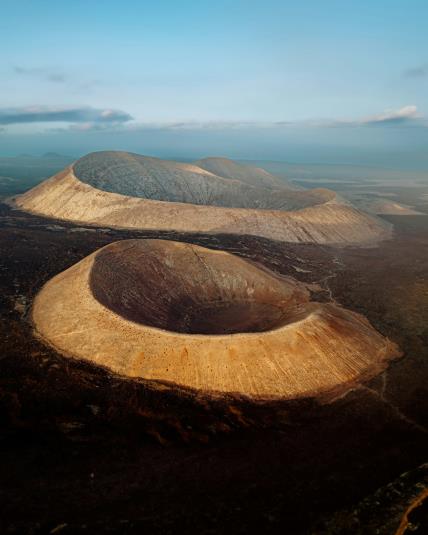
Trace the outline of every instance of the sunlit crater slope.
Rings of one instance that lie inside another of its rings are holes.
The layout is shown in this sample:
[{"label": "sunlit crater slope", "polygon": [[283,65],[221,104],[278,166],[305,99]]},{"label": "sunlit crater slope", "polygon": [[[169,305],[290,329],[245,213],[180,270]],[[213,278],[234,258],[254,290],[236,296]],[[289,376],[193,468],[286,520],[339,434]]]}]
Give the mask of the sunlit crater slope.
[{"label": "sunlit crater slope", "polygon": [[226,159],[208,158],[192,165],[122,152],[98,152],[85,156],[63,171],[12,201],[19,208],[49,217],[89,224],[127,228],[169,230],[189,232],[226,233],[254,235],[289,242],[341,244],[373,243],[389,236],[390,226],[376,217],[362,212],[341,199],[332,190],[320,189],[300,191],[292,189],[279,179],[261,169],[241,165]]},{"label": "sunlit crater slope", "polygon": [[380,373],[390,359],[399,355],[398,348],[374,329],[364,317],[332,303],[311,302],[306,287],[292,278],[283,278],[231,254],[184,243],[159,240],[124,240],[106,246],[50,280],[36,297],[32,313],[35,329],[44,340],[68,356],[89,360],[128,377],[154,380],[182,386],[209,395],[228,394],[260,399],[291,399],[342,394],[359,382]]}]

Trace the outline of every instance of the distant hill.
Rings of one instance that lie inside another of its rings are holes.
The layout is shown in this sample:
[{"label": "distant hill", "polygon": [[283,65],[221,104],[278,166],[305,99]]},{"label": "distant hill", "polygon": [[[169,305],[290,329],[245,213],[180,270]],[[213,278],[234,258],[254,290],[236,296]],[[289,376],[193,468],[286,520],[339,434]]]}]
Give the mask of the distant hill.
[{"label": "distant hill", "polygon": [[286,187],[291,188],[289,184],[259,167],[241,164],[226,158],[210,157],[196,161],[195,165],[212,173],[223,178],[239,180],[250,185],[260,187],[265,187],[271,189],[276,189]]},{"label": "distant hill", "polygon": [[413,209],[412,207],[393,201],[390,199],[384,199],[380,198],[372,201],[367,201],[364,206],[367,211],[379,215],[425,215],[423,213]]},{"label": "distant hill", "polygon": [[42,155],[42,158],[47,159],[69,159],[69,157],[65,156],[55,152],[47,152]]}]

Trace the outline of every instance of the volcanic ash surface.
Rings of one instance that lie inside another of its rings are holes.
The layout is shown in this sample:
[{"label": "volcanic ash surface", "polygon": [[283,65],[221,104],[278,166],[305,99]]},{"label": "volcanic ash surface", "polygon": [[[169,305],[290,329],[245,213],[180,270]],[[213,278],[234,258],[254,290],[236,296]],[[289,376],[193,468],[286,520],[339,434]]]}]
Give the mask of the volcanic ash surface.
[{"label": "volcanic ash surface", "polygon": [[89,360],[127,377],[148,379],[183,386],[208,395],[236,395],[259,399],[286,399],[341,394],[358,382],[374,376],[385,368],[388,360],[399,355],[398,348],[374,329],[364,317],[334,304],[311,302],[306,288],[294,279],[282,277],[231,254],[184,243],[159,240],[124,240],[104,247],[49,281],[36,297],[32,313],[35,330],[47,342],[68,356]]}]

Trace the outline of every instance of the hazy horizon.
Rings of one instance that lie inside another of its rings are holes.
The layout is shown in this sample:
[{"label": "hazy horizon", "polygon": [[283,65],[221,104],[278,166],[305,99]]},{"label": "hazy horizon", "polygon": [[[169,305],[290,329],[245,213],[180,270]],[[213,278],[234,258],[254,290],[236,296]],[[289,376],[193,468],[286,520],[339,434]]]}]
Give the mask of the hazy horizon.
[{"label": "hazy horizon", "polygon": [[69,5],[48,0],[38,3],[5,0],[2,4],[2,30],[0,39],[4,60],[0,67],[3,83],[0,89],[0,156],[9,156],[24,153],[40,154],[51,151],[77,156],[96,150],[125,150],[162,157],[189,158],[220,154],[231,158],[380,166],[385,168],[428,170],[428,39],[426,29],[428,4],[419,0],[370,2],[308,1],[303,5],[275,0],[247,3],[239,1],[210,3],[161,1],[155,4],[129,0],[122,3],[118,11],[116,2],[90,3],[79,0]]}]

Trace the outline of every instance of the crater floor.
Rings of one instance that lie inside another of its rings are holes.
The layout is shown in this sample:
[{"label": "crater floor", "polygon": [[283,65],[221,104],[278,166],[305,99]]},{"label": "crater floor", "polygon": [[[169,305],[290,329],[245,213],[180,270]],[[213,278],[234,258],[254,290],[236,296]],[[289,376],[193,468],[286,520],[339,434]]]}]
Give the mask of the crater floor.
[{"label": "crater floor", "polygon": [[101,250],[95,257],[90,276],[90,287],[95,298],[103,305],[124,318],[140,324],[180,333],[199,334],[229,334],[267,331],[292,322],[301,312],[296,311],[296,305],[306,299],[306,293],[294,283],[282,281],[244,261],[232,255],[211,251],[194,246],[183,246],[175,242],[158,241],[138,241]]}]

